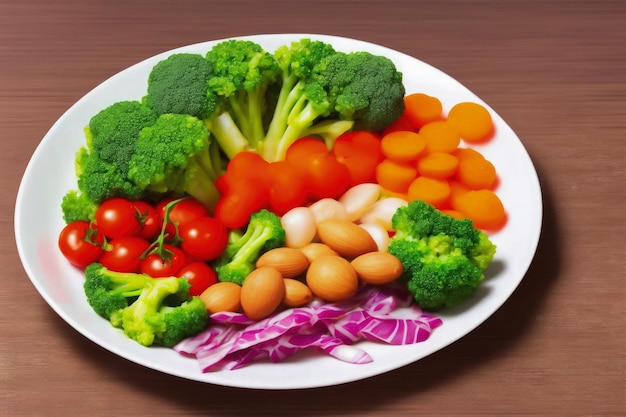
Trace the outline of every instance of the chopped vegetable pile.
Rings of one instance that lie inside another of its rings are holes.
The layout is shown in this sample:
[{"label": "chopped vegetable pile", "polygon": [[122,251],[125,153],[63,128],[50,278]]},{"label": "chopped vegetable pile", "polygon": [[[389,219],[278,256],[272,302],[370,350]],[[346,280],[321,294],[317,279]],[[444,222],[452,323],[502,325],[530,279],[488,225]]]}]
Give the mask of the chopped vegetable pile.
[{"label": "chopped vegetable pile", "polygon": [[269,52],[253,41],[233,39],[216,44],[206,54],[174,53],[153,66],[146,83],[146,95],[135,101],[119,101],[95,114],[85,128],[85,145],[76,152],[77,187],[64,196],[61,206],[66,224],[59,236],[59,248],[69,263],[85,272],[84,293],[92,309],[128,337],[145,346],[162,345],[198,359],[203,372],[240,368],[255,360],[279,361],[301,350],[312,347],[348,363],[366,363],[373,359],[353,343],[364,340],[397,345],[423,342],[442,322],[433,312],[460,304],[473,296],[497,250],[487,234],[506,225],[506,211],[496,192],[498,182],[495,166],[470,145],[488,141],[494,132],[489,111],[479,103],[457,102],[445,116],[440,100],[421,92],[406,93],[401,74],[390,59],[367,52],[341,52],[325,42],[303,39]]}]

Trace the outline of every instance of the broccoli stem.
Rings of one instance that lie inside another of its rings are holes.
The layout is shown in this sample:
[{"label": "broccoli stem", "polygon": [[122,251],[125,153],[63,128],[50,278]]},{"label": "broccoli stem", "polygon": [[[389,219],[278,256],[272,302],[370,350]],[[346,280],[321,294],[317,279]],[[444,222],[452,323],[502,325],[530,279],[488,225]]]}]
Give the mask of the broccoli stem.
[{"label": "broccoli stem", "polygon": [[253,149],[257,148],[259,143],[264,139],[265,133],[263,123],[263,114],[266,86],[264,85],[256,88],[252,90],[229,96],[228,101],[234,121],[243,135],[249,141],[249,147]]},{"label": "broccoli stem", "polygon": [[145,275],[107,270],[106,275],[110,280],[116,292],[119,292],[123,296],[127,298],[132,297],[139,296],[148,283],[149,282]]},{"label": "broccoli stem", "polygon": [[318,136],[323,139],[330,152],[333,149],[336,139],[343,134],[351,130],[354,125],[354,121],[346,120],[324,120],[304,130],[302,134],[303,137],[312,136]]},{"label": "broccoli stem", "polygon": [[301,138],[306,130],[320,114],[315,108],[313,104],[303,93],[293,105],[286,118],[286,127],[281,136],[277,138],[268,138],[265,144],[263,156],[270,162],[284,159],[288,148],[297,140]]},{"label": "broccoli stem", "polygon": [[190,159],[189,164],[185,172],[185,192],[206,206],[210,213],[213,213],[220,197],[220,193],[212,180],[196,157]]},{"label": "broccoli stem", "polygon": [[233,120],[245,138],[249,140],[252,138],[252,121],[248,114],[248,106],[245,99],[241,97],[247,94],[242,93],[230,95],[227,99],[228,103],[229,111]]},{"label": "broccoli stem", "polygon": [[238,127],[229,112],[223,112],[218,116],[209,120],[205,120],[205,124],[207,128],[213,135],[228,159],[232,159],[234,155],[249,148],[249,142]]},{"label": "broccoli stem", "polygon": [[251,133],[249,139],[253,148],[258,148],[259,143],[264,139],[265,133],[263,122],[264,103],[267,86],[266,86],[256,88],[253,92],[248,92],[248,116],[251,123]]},{"label": "broccoli stem", "polygon": [[272,230],[267,227],[257,227],[252,230],[252,233],[245,233],[242,239],[245,239],[245,242],[238,250],[230,263],[233,264],[241,264],[250,262],[250,260],[256,258],[268,239],[272,236]]},{"label": "broccoli stem", "polygon": [[270,122],[268,128],[262,147],[260,150],[264,156],[272,156],[275,152],[276,145],[284,133],[287,128],[287,124],[289,115],[298,99],[302,96],[304,87],[302,83],[298,82],[298,78],[293,75],[287,76],[283,76],[282,84],[279,93],[275,109]]},{"label": "broccoli stem", "polygon": [[209,141],[206,148],[202,151],[195,155],[196,161],[200,167],[204,170],[206,174],[211,180],[211,181],[215,181],[222,173],[221,164],[221,160],[218,147],[212,142],[214,141]]}]

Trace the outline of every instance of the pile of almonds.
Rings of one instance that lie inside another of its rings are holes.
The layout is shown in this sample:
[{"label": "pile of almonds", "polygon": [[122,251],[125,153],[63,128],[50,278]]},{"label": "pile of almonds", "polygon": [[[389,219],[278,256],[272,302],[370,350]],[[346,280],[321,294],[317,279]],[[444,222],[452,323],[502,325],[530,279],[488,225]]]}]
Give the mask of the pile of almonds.
[{"label": "pile of almonds", "polygon": [[312,242],[300,248],[286,247],[276,248],[265,253],[258,259],[255,270],[246,277],[242,286],[224,281],[213,285],[201,295],[209,313],[242,310],[250,319],[257,320],[265,318],[277,310],[280,306],[295,307],[307,305],[316,297],[329,302],[335,302],[348,299],[355,295],[361,282],[377,285],[391,283],[403,274],[403,266],[396,257],[386,252],[379,251],[376,243],[370,234],[363,228],[348,220],[327,219],[317,223],[317,235],[320,242]]}]

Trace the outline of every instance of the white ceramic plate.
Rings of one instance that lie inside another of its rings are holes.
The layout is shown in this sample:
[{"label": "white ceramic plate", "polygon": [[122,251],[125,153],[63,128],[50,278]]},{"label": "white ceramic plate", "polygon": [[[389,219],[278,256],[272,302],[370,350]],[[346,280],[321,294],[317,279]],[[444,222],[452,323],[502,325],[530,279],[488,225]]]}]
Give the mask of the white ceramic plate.
[{"label": "white ceramic plate", "polygon": [[[497,192],[508,211],[508,223],[503,230],[491,236],[498,249],[493,265],[486,271],[487,278],[476,296],[458,308],[438,315],[445,321],[427,341],[415,345],[395,346],[366,342],[360,344],[375,360],[371,363],[362,365],[348,364],[321,354],[305,353],[279,364],[257,363],[238,370],[202,374],[194,359],[184,358],[168,348],[146,348],[127,338],[105,320],[96,315],[87,303],[82,288],[83,278],[80,272],[70,266],[57,249],[57,237],[64,224],[60,207],[61,198],[68,190],[76,188],[74,169],[75,152],[84,144],[83,128],[94,114],[113,103],[122,100],[138,100],[145,94],[148,74],[156,63],[174,51],[169,51],[141,62],[106,80],[73,105],[53,126],[40,143],[27,167],[17,196],[15,216],[15,232],[18,251],[27,274],[43,298],[66,322],[95,343],[122,357],[152,369],[189,379],[226,386],[269,389],[292,389],[327,386],[359,380],[393,370],[423,358],[456,341],[474,329],[490,316],[509,298],[524,276],[534,256],[540,234],[542,215],[542,202],[539,182],[530,158],[517,136],[499,115],[478,97],[450,76],[417,59],[384,47],[356,40],[330,36],[304,34],[253,35],[247,38],[257,42],[269,51],[295,40],[307,37],[329,42],[338,50],[347,52],[361,50],[389,57],[403,73],[407,93],[421,92],[439,97],[446,111],[457,102],[472,101],[481,103],[490,109],[495,125],[495,136],[488,144],[477,147],[496,166],[501,182]],[[219,40],[179,48],[175,51],[206,53]]]}]

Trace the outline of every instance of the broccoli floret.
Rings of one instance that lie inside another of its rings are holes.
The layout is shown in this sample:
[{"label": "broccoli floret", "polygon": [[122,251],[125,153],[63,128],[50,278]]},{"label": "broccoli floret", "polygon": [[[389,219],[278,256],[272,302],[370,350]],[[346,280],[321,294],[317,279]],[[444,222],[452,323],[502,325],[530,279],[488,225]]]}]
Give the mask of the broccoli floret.
[{"label": "broccoli floret", "polygon": [[92,221],[95,219],[95,215],[98,205],[88,198],[86,194],[80,193],[76,190],[71,190],[62,198],[61,207],[64,221],[68,224],[75,221]]},{"label": "broccoli floret", "polygon": [[266,94],[269,86],[276,82],[281,71],[275,58],[258,44],[248,40],[233,39],[217,43],[206,55],[206,59],[212,69],[212,75],[209,81],[209,90],[218,97],[223,108],[229,112],[239,129],[247,139],[251,149],[255,149],[265,135],[263,119],[267,104]]},{"label": "broccoli floret", "polygon": [[283,159],[287,148],[296,140],[307,135],[316,135],[322,137],[330,148],[337,137],[353,128],[372,131],[380,131],[399,118],[403,112],[405,90],[402,80],[402,74],[388,58],[366,52],[343,53],[335,51],[332,46],[323,42],[304,39],[277,49],[275,55],[282,70],[281,87],[266,138],[260,147],[263,157],[270,161]]},{"label": "broccoli floret", "polygon": [[209,87],[209,83],[214,75],[213,66],[203,55],[190,53],[179,53],[171,55],[157,63],[152,69],[148,79],[148,87],[147,94],[142,101],[159,115],[168,114],[181,114],[193,116],[204,121],[206,127],[213,135],[228,158],[232,158],[234,154],[249,147],[248,141],[231,115],[224,106],[221,99]]},{"label": "broccoli floret", "polygon": [[221,172],[222,167],[215,167],[215,160],[212,156],[214,144],[209,138],[209,134],[203,122],[197,118],[189,115],[179,114],[165,114],[160,116],[152,126],[147,127],[140,132],[135,151],[131,158],[128,177],[143,190],[155,193],[178,195],[188,194],[204,204],[212,212],[220,196],[214,182]]},{"label": "broccoli floret", "polygon": [[328,92],[336,114],[341,119],[354,121],[354,128],[358,130],[379,131],[391,124],[401,116],[404,110],[404,102],[405,88],[402,81],[402,73],[398,71],[391,59],[364,51],[348,53],[335,53],[324,58],[318,66],[312,78],[313,82],[318,83]]},{"label": "broccoli floret", "polygon": [[[259,147],[260,152],[267,161],[274,161],[284,159],[287,148],[296,140],[309,134],[317,134],[327,139],[337,137],[352,127],[352,123],[335,125],[327,122],[325,125],[313,127],[316,123],[321,121],[331,114],[334,103],[330,100],[328,91],[318,82],[312,79],[315,69],[323,59],[337,53],[331,45],[321,41],[314,41],[305,38],[293,43],[279,47],[274,54],[281,71],[279,79],[280,88],[277,99],[265,138]],[[337,128],[345,129],[341,133],[336,132]],[[330,129],[335,129],[332,133],[326,134]]]},{"label": "broccoli floret", "polygon": [[154,344],[170,347],[184,339],[192,336],[202,331],[207,326],[208,316],[205,303],[198,297],[193,297],[189,300],[184,302],[178,306],[173,307],[166,305],[162,306],[156,314],[147,315],[146,320],[155,330],[155,335]]},{"label": "broccoli floret", "polygon": [[157,114],[148,107],[137,101],[121,101],[115,103],[93,116],[89,123],[89,131],[91,135],[91,148],[101,159],[114,164],[124,175],[127,171],[130,159],[134,152],[135,146],[139,133],[144,127],[152,125],[156,120]]},{"label": "broccoli floret", "polygon": [[423,309],[433,311],[455,306],[473,295],[484,278],[484,271],[492,261],[496,248],[485,233],[475,228],[470,220],[464,219],[460,220],[444,214],[432,206],[420,200],[416,200],[403,207],[398,208],[392,219],[392,226],[395,231],[387,250],[402,262],[407,286],[416,301]]},{"label": "broccoli floret", "polygon": [[148,93],[143,101],[159,115],[168,113],[187,114],[202,119],[207,118],[213,115],[217,106],[217,100],[215,96],[208,93],[208,83],[212,73],[211,66],[202,55],[190,53],[175,53],[158,62],[152,69],[148,78]]},{"label": "broccoli floret", "polygon": [[263,210],[252,214],[244,233],[235,230],[230,233],[229,240],[225,251],[221,257],[216,261],[214,265],[220,281],[234,282],[241,285],[248,274],[254,270],[256,261],[264,252],[285,245],[285,231],[281,224],[280,218],[268,210]]},{"label": "broccoli floret", "polygon": [[87,297],[87,301],[97,314],[105,318],[110,319],[112,314],[117,311],[126,308],[135,299],[140,295],[143,290],[148,284],[149,277],[143,274],[125,273],[112,271],[98,263],[89,264],[85,269],[85,275],[84,290]]},{"label": "broccoli floret", "polygon": [[102,110],[90,119],[89,126],[85,128],[86,144],[76,153],[75,168],[78,179],[78,191],[86,196],[78,196],[89,200],[96,204],[113,197],[125,197],[131,199],[139,199],[145,196],[143,190],[127,178],[129,162],[134,152],[139,133],[143,128],[152,125],[156,120],[157,116],[151,109],[136,101],[120,101]]},{"label": "broccoli floret", "polygon": [[189,284],[184,278],[168,277],[155,279],[143,274],[113,272],[97,262],[88,266],[85,270],[84,290],[88,301],[96,313],[109,320],[113,326],[122,329],[127,336],[145,346],[159,345],[172,346],[185,338],[196,334],[206,327],[208,317],[204,303],[197,297],[189,296]]}]

